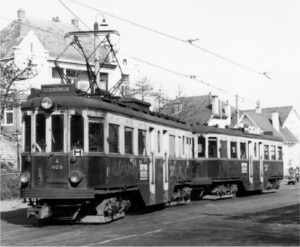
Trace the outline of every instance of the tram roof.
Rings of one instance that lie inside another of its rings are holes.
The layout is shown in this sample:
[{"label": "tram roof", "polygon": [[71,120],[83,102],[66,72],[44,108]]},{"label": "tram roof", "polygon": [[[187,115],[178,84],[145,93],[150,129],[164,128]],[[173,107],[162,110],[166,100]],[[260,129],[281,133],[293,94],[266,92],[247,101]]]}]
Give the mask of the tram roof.
[{"label": "tram roof", "polygon": [[[131,106],[125,103],[112,100],[105,99],[92,97],[81,97],[74,95],[51,95],[55,102],[55,103],[60,105],[60,109],[67,109],[65,108],[73,109],[97,109],[124,115],[142,120],[173,127],[186,130],[191,132],[191,129],[189,125],[183,122],[164,115],[155,113],[148,110],[144,110],[137,108]],[[41,107],[41,101],[43,97],[38,97],[30,98],[21,104],[21,110],[31,109],[32,107],[37,108]]]},{"label": "tram roof", "polygon": [[232,136],[243,137],[255,139],[261,139],[274,141],[278,141],[282,142],[282,140],[280,137],[269,135],[260,135],[244,133],[241,129],[230,129],[232,128],[225,129],[219,128],[212,126],[199,125],[198,125],[191,126],[191,128],[193,133],[204,134],[216,134]]}]

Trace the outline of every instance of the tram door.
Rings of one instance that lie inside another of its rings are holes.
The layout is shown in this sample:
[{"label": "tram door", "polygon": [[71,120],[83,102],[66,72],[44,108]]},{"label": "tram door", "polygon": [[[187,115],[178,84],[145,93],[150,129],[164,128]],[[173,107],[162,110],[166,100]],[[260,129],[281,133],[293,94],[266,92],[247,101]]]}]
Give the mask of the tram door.
[{"label": "tram door", "polygon": [[150,190],[151,194],[155,194],[155,201],[156,203],[164,201],[163,200],[164,190],[164,186],[163,165],[164,163],[162,158],[156,157],[157,150],[158,148],[157,144],[158,142],[158,132],[154,128],[150,128],[149,130],[150,134],[150,172],[151,176],[150,183]]},{"label": "tram door", "polygon": [[67,127],[66,118],[66,114],[53,114],[51,117],[51,154],[53,154],[49,156],[49,177],[47,181],[48,186],[52,187],[61,188],[67,188],[68,167],[67,166],[68,158],[66,154],[66,145],[67,141],[66,134],[66,125]]},{"label": "tram door", "polygon": [[263,146],[261,142],[260,141],[258,150],[259,164],[260,177],[260,181],[263,185],[264,181],[264,176],[263,161]]},{"label": "tram door", "polygon": [[253,184],[253,163],[254,147],[253,142],[249,141],[248,144],[249,161],[249,183],[252,184]]}]

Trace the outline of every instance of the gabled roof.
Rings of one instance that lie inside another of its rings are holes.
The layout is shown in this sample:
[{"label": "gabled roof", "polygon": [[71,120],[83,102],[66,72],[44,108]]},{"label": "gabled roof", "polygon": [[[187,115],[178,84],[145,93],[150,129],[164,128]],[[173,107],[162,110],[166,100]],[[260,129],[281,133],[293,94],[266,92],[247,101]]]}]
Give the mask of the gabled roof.
[{"label": "gabled roof", "polygon": [[247,116],[259,127],[265,132],[272,132],[273,134],[273,136],[281,137],[282,138],[284,142],[293,143],[297,143],[298,141],[296,137],[286,128],[281,128],[281,126],[278,132],[273,126],[271,120],[272,122],[272,114],[270,114],[264,113],[264,114],[252,112],[244,112],[245,116]]},{"label": "gabled roof", "polygon": [[[182,104],[182,109],[180,113],[180,118],[184,119],[185,122],[192,124],[202,124],[206,123],[211,119],[212,115],[212,106],[211,102],[210,95],[200,95],[202,96],[197,96],[183,97],[176,99],[171,102],[171,105],[178,105]],[[224,108],[225,104],[224,102],[220,101],[222,105],[222,115],[225,116],[225,112]],[[231,107],[231,112],[232,112],[236,109],[232,107]]]},{"label": "gabled roof", "polygon": [[250,117],[249,118],[254,121],[253,122],[265,132],[273,132],[273,136],[275,136],[282,137],[279,132],[275,129],[270,121],[271,118],[272,120],[272,115],[270,114],[263,114],[251,112],[245,112],[245,115]]},{"label": "gabled roof", "polygon": [[[284,107],[278,107],[262,108],[261,111],[262,114],[273,114],[271,113],[275,112],[279,113],[279,117],[280,125],[282,126],[289,115],[293,108],[293,106],[286,106]],[[257,110],[253,109],[255,110],[245,110],[242,112],[254,112]]]},{"label": "gabled roof", "polygon": [[[69,32],[80,31],[79,28],[72,24],[68,24],[60,22],[42,20],[38,19],[30,18],[22,18],[14,21],[8,26],[1,31],[1,51],[0,58],[3,59],[8,58],[13,56],[13,47],[19,45],[30,31],[31,29],[38,38],[43,45],[45,50],[49,52],[50,59],[56,59],[65,49],[69,45],[72,40],[71,38],[64,39],[64,35]],[[83,63],[84,59],[75,48],[71,47],[61,56],[61,59],[80,61]],[[84,38],[80,38],[81,43],[87,56],[89,56],[93,53],[94,49],[94,39],[91,37],[86,37]],[[108,51],[101,47],[100,52],[100,59],[104,60]],[[91,62],[93,62],[94,57],[91,55]]]}]

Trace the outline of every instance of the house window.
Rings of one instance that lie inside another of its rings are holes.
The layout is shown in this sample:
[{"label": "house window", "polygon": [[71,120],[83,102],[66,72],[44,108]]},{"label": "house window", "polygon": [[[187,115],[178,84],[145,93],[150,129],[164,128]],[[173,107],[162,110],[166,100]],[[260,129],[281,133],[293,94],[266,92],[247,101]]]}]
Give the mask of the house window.
[{"label": "house window", "polygon": [[123,84],[128,85],[129,83],[129,75],[123,75],[122,80]]},{"label": "house window", "polygon": [[126,66],[127,66],[127,60],[125,58],[123,61],[123,65]]},{"label": "house window", "polygon": [[52,68],[52,78],[60,78],[60,76],[58,72],[57,68]]},{"label": "house window", "polygon": [[14,116],[13,107],[9,107],[5,108],[3,121],[3,125],[13,125],[14,123]]}]

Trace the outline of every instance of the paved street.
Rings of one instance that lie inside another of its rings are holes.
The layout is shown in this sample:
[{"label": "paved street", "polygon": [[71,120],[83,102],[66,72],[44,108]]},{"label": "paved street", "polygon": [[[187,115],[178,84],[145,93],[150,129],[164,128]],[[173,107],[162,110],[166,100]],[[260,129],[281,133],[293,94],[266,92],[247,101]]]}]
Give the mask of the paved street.
[{"label": "paved street", "polygon": [[118,246],[122,245],[129,246],[167,246],[206,246],[210,245],[219,246],[223,245],[248,246],[299,246],[299,185],[288,185],[282,184],[280,192],[275,193],[254,195],[225,200],[213,201],[202,200],[193,202],[189,205],[166,208],[157,208],[153,211],[138,213],[129,215],[124,219],[105,225],[76,225],[71,226],[67,224],[51,225],[39,227],[35,220],[26,219],[26,209],[19,209],[1,213],[1,246],[66,246]]}]

